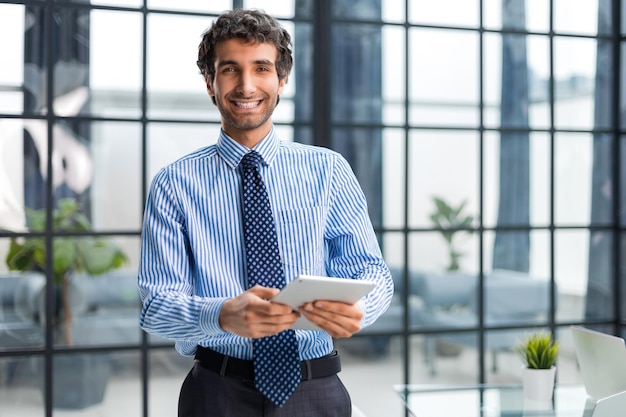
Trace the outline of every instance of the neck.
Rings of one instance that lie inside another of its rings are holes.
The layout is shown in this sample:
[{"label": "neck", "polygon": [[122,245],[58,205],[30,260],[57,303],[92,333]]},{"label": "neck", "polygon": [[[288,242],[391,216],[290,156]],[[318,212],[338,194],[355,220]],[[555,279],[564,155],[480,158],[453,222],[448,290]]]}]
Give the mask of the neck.
[{"label": "neck", "polygon": [[222,127],[225,133],[234,140],[240,144],[247,147],[247,148],[252,149],[270,133],[272,125],[270,123],[268,126],[250,130],[238,130],[232,131],[223,127]]}]

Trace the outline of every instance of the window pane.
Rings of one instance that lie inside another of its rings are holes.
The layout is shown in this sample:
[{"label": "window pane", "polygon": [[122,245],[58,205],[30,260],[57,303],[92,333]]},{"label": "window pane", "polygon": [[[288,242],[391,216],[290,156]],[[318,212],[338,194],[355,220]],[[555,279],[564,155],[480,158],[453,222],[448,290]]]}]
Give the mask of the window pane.
[{"label": "window pane", "polygon": [[[244,8],[260,9],[276,18],[293,18],[295,10],[296,4],[301,2],[294,0],[283,0],[279,2],[271,0],[244,0]],[[310,18],[312,14],[308,13],[304,14],[305,10],[304,6],[300,8],[297,13],[299,18]]]},{"label": "window pane", "polygon": [[272,121],[275,123],[282,123],[289,124],[295,122],[296,106],[300,103],[296,94],[295,96],[295,71],[292,70],[292,77],[291,75],[287,84],[286,84],[277,106],[276,106],[272,115]]},{"label": "window pane", "polygon": [[[531,32],[549,32],[549,17],[550,4],[549,0],[525,0],[525,17],[525,29]],[[485,26],[492,29],[502,29],[502,0],[483,0],[483,22]]]},{"label": "window pane", "polygon": [[149,392],[148,395],[150,415],[156,417],[164,417],[177,415],[178,398],[181,385],[193,365],[193,358],[186,357],[179,354],[172,346],[171,348],[159,349],[154,349],[149,352],[150,379],[148,385]]},{"label": "window pane", "polygon": [[[626,114],[626,71],[620,71],[619,77],[620,87],[620,99],[619,110],[621,115]],[[626,43],[621,43],[620,49],[621,51],[621,58],[620,62],[621,68],[626,68]],[[621,129],[626,129],[626,117],[621,116],[619,122]]]},{"label": "window pane", "polygon": [[9,239],[0,239],[0,253],[3,261],[0,267],[0,312],[0,350],[17,350],[43,346],[44,340],[44,327],[41,314],[40,306],[42,291],[45,285],[45,277],[39,272],[8,272],[4,261],[8,254]]},{"label": "window pane", "polygon": [[[47,63],[43,59],[43,51],[47,50],[49,39],[44,35],[47,30],[44,17],[45,13],[43,7],[37,6],[27,6],[25,9],[25,15],[24,22],[33,22],[29,25],[24,24],[23,47],[23,64],[23,68],[24,114],[34,115],[46,114],[48,105],[46,96],[47,90]],[[53,32],[57,33],[64,20],[67,24],[67,19],[63,19],[59,18],[53,28]],[[18,34],[16,34],[18,39],[23,37]],[[59,67],[60,63],[56,62],[55,66]],[[58,61],[57,57],[54,57],[54,61]]]},{"label": "window pane", "polygon": [[[284,93],[289,93],[293,96],[294,118],[294,122],[310,122],[313,116],[314,101],[314,96],[313,75],[316,70],[314,63],[313,28],[311,24],[298,22],[294,25],[292,41],[293,47],[294,64],[288,82],[285,87]],[[285,94],[283,94],[282,101]]]},{"label": "window pane", "polygon": [[[452,327],[471,327],[477,325],[477,319],[472,309],[477,292],[478,272],[478,236],[467,231],[455,231],[451,233],[452,241],[448,242],[447,235],[440,231],[435,232],[415,232],[410,236],[409,247],[409,295],[412,305],[421,307],[416,311],[412,309],[410,319],[411,325],[423,328]],[[458,312],[463,312],[468,319],[456,320]]]},{"label": "window pane", "polygon": [[148,0],[147,2],[148,8],[153,9],[180,10],[202,12],[219,14],[225,10],[233,8],[233,0],[212,0],[209,2],[199,2],[195,0],[179,0],[173,3],[171,0]]},{"label": "window pane", "polygon": [[381,19],[381,2],[365,0],[336,0],[330,3],[333,17],[344,18],[355,20],[359,20],[362,19],[370,21],[372,20],[376,21]]},{"label": "window pane", "polygon": [[299,138],[295,137],[294,134],[294,128],[290,125],[276,125],[274,126],[277,137],[281,140],[287,142],[293,142],[298,140]]},{"label": "window pane", "polygon": [[[137,123],[87,122],[80,123],[61,121],[54,126],[53,183],[56,198],[75,196],[91,220],[94,230],[129,229],[139,230],[142,212],[141,189],[141,125]],[[41,169],[46,169],[46,154],[44,138],[36,138],[35,142]],[[41,193],[38,198],[45,202],[45,193]],[[27,182],[26,189],[32,193],[31,185]],[[41,130],[33,128],[33,133],[41,134]],[[33,119],[32,124],[39,122]]]},{"label": "window pane", "polygon": [[[293,140],[295,142],[303,143],[308,144],[313,144],[313,132],[311,128],[307,127],[298,126],[294,126],[292,130]],[[283,137],[281,133],[281,139]],[[283,139],[287,141],[287,138]]]},{"label": "window pane", "polygon": [[332,117],[334,122],[371,123],[379,123],[382,118],[381,98],[382,88],[381,42],[382,34],[379,26],[372,25],[342,24],[335,24],[332,29],[333,43],[332,65],[334,70],[330,73],[333,85],[332,92]]},{"label": "window pane", "polygon": [[148,184],[159,169],[181,157],[199,148],[213,144],[217,142],[220,133],[220,126],[216,124],[176,124],[152,123],[148,125],[148,142],[147,146],[148,164]]},{"label": "window pane", "polygon": [[[484,236],[484,266],[486,276],[497,276],[501,273],[506,276],[506,272],[511,271],[511,281],[516,283],[516,272],[521,271],[529,278],[538,281],[533,290],[538,291],[541,300],[534,300],[546,309],[542,312],[537,310],[537,316],[516,317],[520,320],[541,319],[547,320],[548,298],[542,298],[547,294],[551,268],[550,247],[550,236],[548,231],[544,230],[512,231],[499,230],[486,232]],[[519,259],[525,259],[522,266]]]},{"label": "window pane", "polygon": [[382,10],[382,17],[383,21],[388,22],[403,22],[405,19],[405,0],[387,0],[381,2]]},{"label": "window pane", "polygon": [[[550,234],[545,230],[525,231],[509,231],[499,230],[485,234],[485,271],[483,297],[483,306],[484,322],[486,326],[531,325],[538,326],[548,322],[551,306],[550,261]],[[519,330],[488,331],[487,341],[487,349],[498,351],[511,350],[519,340],[523,338],[524,333]]]},{"label": "window pane", "polygon": [[603,10],[603,18],[608,26],[604,25],[604,27],[598,32],[598,6],[604,2],[596,0],[554,0],[554,31],[561,33],[570,33],[594,35],[598,33],[605,34],[610,34],[611,30],[610,24],[611,20],[610,12],[611,8],[607,2],[606,10]]},{"label": "window pane", "polygon": [[[45,121],[13,119],[0,119],[0,202],[0,230],[25,231],[24,194],[24,134],[24,128],[32,129],[34,127],[45,130],[46,126]],[[45,188],[41,187],[33,191],[43,193]]]},{"label": "window pane", "polygon": [[[478,61],[478,35],[474,33],[428,29],[415,29],[410,31],[410,82],[409,86],[411,106],[409,120],[411,124],[454,126],[473,126],[478,125],[479,116],[478,107],[479,88]],[[457,69],[463,67],[463,72]]]},{"label": "window pane", "polygon": [[[590,221],[592,178],[593,156],[593,137],[589,134],[567,133],[560,133],[555,135],[555,223],[561,225],[587,225]],[[605,222],[610,221],[610,217],[602,218],[600,214],[594,222]]]},{"label": "window pane", "polygon": [[[24,62],[24,6],[0,4],[0,39],[11,39],[11,42],[0,42],[0,56],[7,57],[11,57],[11,59],[3,59],[2,68],[0,72],[0,113],[18,114],[22,112],[24,104],[23,102]],[[4,135],[0,134],[0,138]]]},{"label": "window pane", "polygon": [[[485,374],[488,384],[521,384],[523,367],[519,354],[509,347],[502,349],[491,349],[485,357],[486,364],[489,369]],[[529,334],[537,332],[547,332],[551,330],[546,326],[534,326],[534,327],[506,330],[493,330],[486,332],[486,345],[497,347],[498,342],[507,339],[517,345]],[[578,384],[584,393],[579,367],[575,355],[561,354],[558,359],[557,384]],[[561,352],[573,352],[574,347],[571,342],[569,326],[562,331],[557,328],[556,337],[560,344]],[[520,389],[519,393],[512,392],[508,394],[501,390],[502,400],[507,402],[514,397],[518,397],[521,405],[523,395]],[[562,396],[554,397],[559,399],[557,403],[571,404],[571,400],[567,399],[567,393]],[[581,408],[584,404],[584,398],[580,403]],[[527,402],[523,407],[528,410]],[[562,410],[562,406],[556,405]],[[517,413],[512,410],[512,414]]]},{"label": "window pane", "polygon": [[382,179],[383,183],[382,187],[383,221],[384,226],[390,228],[399,228],[404,226],[405,220],[405,207],[406,197],[405,193],[406,177],[406,167],[405,163],[406,147],[405,132],[401,129],[384,129],[383,134],[382,151],[383,165]]},{"label": "window pane", "polygon": [[[136,282],[137,269],[126,266],[122,269],[110,271],[100,275],[91,276],[85,273],[75,274],[71,279],[73,301],[72,312],[73,316],[71,337],[75,346],[108,345],[131,345],[140,343],[139,314],[140,305]],[[127,243],[125,246],[136,245],[137,239],[121,239],[110,239],[111,242]],[[138,251],[134,249],[132,254],[125,250],[125,254],[136,259]],[[68,340],[65,336],[57,342],[61,344],[67,344]]]},{"label": "window pane", "polygon": [[610,250],[604,250],[600,249],[595,252],[596,259],[590,263],[590,244],[597,245],[602,242],[602,247],[612,247],[612,233],[597,231],[591,233],[587,230],[562,230],[555,233],[555,269],[557,284],[559,289],[558,320],[565,322],[582,320],[586,318],[602,320],[614,320],[613,311],[614,305],[612,267],[614,260]]},{"label": "window pane", "polygon": [[[418,336],[412,336],[410,342],[414,353],[411,361],[417,364],[422,361],[423,365],[412,367],[410,378],[411,383],[432,383],[435,377],[437,383],[450,384],[458,384],[462,381],[466,384],[477,383],[479,370],[478,341],[478,332],[473,331],[469,332],[455,332]],[[437,398],[436,402],[439,411],[448,416],[457,415],[458,409],[454,411],[454,404],[451,409],[447,407],[450,403],[442,398]],[[432,410],[430,405],[428,408]]]},{"label": "window pane", "polygon": [[142,170],[141,135],[141,127],[139,123],[99,122],[91,122],[91,152],[93,159],[93,181],[91,187],[92,217],[95,230],[139,230],[141,226],[141,217],[143,213],[141,174]]},{"label": "window pane", "polygon": [[[296,71],[295,62],[290,74],[283,90],[281,97],[281,101],[273,113],[272,120],[276,122],[292,123],[294,121],[296,94],[297,89],[296,86],[300,85],[298,77],[303,75]],[[292,38],[292,54],[295,60],[300,58],[308,53],[312,53],[312,48],[305,48],[302,52],[298,49],[302,44],[299,39],[300,33],[296,31],[296,27],[292,22],[284,21],[279,23],[288,31]],[[305,42],[310,42],[310,38],[305,37]]]},{"label": "window pane", "polygon": [[[91,0],[90,3],[96,5],[116,6],[125,7],[141,7],[143,4],[143,0]],[[75,3],[80,3],[84,4],[86,0],[68,0]],[[54,1],[60,1],[56,0]]]},{"label": "window pane", "polygon": [[[485,124],[491,126],[527,127],[536,128],[548,128],[550,124],[549,79],[549,38],[542,36],[507,35],[492,34],[486,33],[484,39],[485,48],[484,59],[484,78]],[[527,124],[513,118],[509,110],[506,114],[507,120],[502,120],[501,112],[503,83],[502,74],[502,46],[503,36],[507,36],[511,47],[519,49],[520,44],[526,48],[526,56],[506,62],[510,68],[504,73],[517,74],[516,78],[510,79],[509,84],[504,88],[510,106],[516,103],[528,103],[528,107],[524,110],[521,105],[516,106],[519,113],[523,111],[524,120],[528,119]],[[510,96],[514,93],[520,98],[516,100]]]},{"label": "window pane", "polygon": [[405,68],[406,59],[405,46],[405,29],[394,27],[383,27],[382,34],[382,75],[383,123],[387,125],[402,125],[405,121],[405,101],[406,97]]},{"label": "window pane", "polygon": [[621,28],[622,34],[626,33],[626,2],[623,0],[621,0],[621,8],[620,6],[621,14],[621,20],[620,18],[621,24]]},{"label": "window pane", "polygon": [[0,378],[0,404],[2,404],[2,414],[8,416],[22,416],[43,417],[45,414],[45,408],[43,402],[43,393],[41,388],[44,384],[44,378],[43,373],[39,371],[44,369],[43,357],[38,356],[19,356],[15,357],[0,358],[0,368],[5,372],[6,378]]},{"label": "window pane", "polygon": [[[140,363],[139,354],[122,352],[111,353],[75,354],[59,354],[54,357],[53,368],[56,372],[53,376],[52,385],[55,414],[82,417],[94,416],[94,406],[98,407],[98,415],[104,417],[112,417],[120,415],[141,415],[141,402]],[[40,357],[24,357],[0,359],[0,367],[6,367],[9,371],[10,379],[5,382],[4,377],[0,382],[0,401],[3,406],[2,410],[11,416],[44,416],[44,398],[44,359]]]},{"label": "window pane", "polygon": [[[501,225],[529,225],[538,226],[547,225],[550,220],[550,136],[545,133],[530,133],[526,139],[521,132],[519,136],[516,140],[509,132],[509,140],[524,142],[528,140],[528,154],[527,177],[523,172],[524,166],[519,164],[515,152],[510,152],[506,155],[501,155],[501,139],[498,133],[487,132],[484,137],[484,173],[483,177],[484,203],[483,222],[488,227],[492,227],[499,223]],[[526,205],[529,216],[529,223],[511,214],[519,213],[520,204]],[[502,188],[506,191],[513,190],[507,197],[511,201],[500,201],[504,197],[500,195]],[[522,192],[522,185],[528,196],[528,201],[521,200]],[[506,171],[501,173],[501,163],[505,163]],[[509,210],[509,213],[499,213],[499,210]]]},{"label": "window pane", "polygon": [[[619,183],[621,187],[620,193],[621,201],[620,207],[626,208],[626,136],[621,136],[620,139],[619,171],[620,177]],[[622,226],[626,226],[626,209],[622,209],[619,214],[620,216],[620,222]]]},{"label": "window pane", "polygon": [[[449,244],[444,236],[444,232],[437,231],[415,232],[410,236],[409,253],[409,293],[421,298],[426,307],[430,306],[436,308],[440,303],[446,304],[448,297],[441,303],[437,290],[443,289],[436,285],[440,282],[435,278],[447,272],[451,263],[451,253],[454,248],[460,250],[465,254],[457,258],[459,264],[464,263],[459,269],[470,272],[476,260],[467,255],[471,250],[472,240],[469,232],[459,231],[453,234],[456,242]],[[451,275],[460,277],[466,274],[450,270]],[[468,293],[461,297],[471,297]],[[429,275],[436,277],[429,279]]]},{"label": "window pane", "polygon": [[[353,415],[357,407],[366,416],[403,416],[403,406],[396,393],[389,388],[402,379],[402,358],[400,337],[380,336],[382,337],[353,337],[349,339],[341,339],[336,342],[342,361],[341,379],[349,393],[353,406]],[[382,357],[370,352],[381,343],[387,344],[389,353]],[[377,376],[372,378],[372,374]]]},{"label": "window pane", "polygon": [[[332,148],[344,156],[350,164],[363,190],[368,201],[368,208],[371,220],[375,227],[381,226],[382,220],[382,129],[351,128],[353,129],[334,129],[332,132]],[[354,151],[360,148],[368,149],[368,153],[361,153]]]},{"label": "window pane", "polygon": [[400,298],[402,297],[404,285],[404,261],[405,239],[403,234],[398,232],[386,232],[380,239],[380,244],[386,264],[387,264],[391,271],[391,274],[395,284],[395,293],[400,303]]},{"label": "window pane", "polygon": [[469,27],[477,27],[479,23],[479,2],[476,0],[441,0],[436,2],[432,2],[423,0],[409,1],[409,21],[413,23],[435,25],[464,26]]},{"label": "window pane", "polygon": [[196,64],[199,44],[203,33],[211,24],[211,19],[204,17],[181,16],[161,14],[149,14],[148,19],[148,53],[147,72],[149,116],[171,119],[200,119],[219,120],[219,115],[217,109],[212,103],[207,94],[205,83]]},{"label": "window pane", "polygon": [[78,417],[89,417],[95,415],[93,406],[97,405],[99,413],[102,417],[112,417],[122,415],[136,416],[141,415],[141,373],[139,353],[130,352],[105,352],[103,353],[85,353],[59,354],[54,357],[53,368],[55,372],[53,376],[53,400],[56,408],[72,410],[70,415]]},{"label": "window pane", "polygon": [[464,213],[472,216],[476,219],[478,212],[478,170],[479,148],[477,132],[447,131],[412,131],[410,135],[409,152],[409,159],[412,163],[409,167],[409,227],[432,227],[430,215],[435,208],[434,197],[442,198],[450,207],[458,207],[465,203]]},{"label": "window pane", "polygon": [[[626,319],[626,262],[620,262],[619,271],[620,287],[622,292],[618,299],[621,300],[621,304],[622,320]],[[620,252],[618,255],[621,260],[626,259],[626,235],[625,231],[620,233],[621,239],[620,248]]]},{"label": "window pane", "polygon": [[[142,57],[142,15],[138,13],[93,10],[90,16],[90,86],[91,92],[90,113],[107,117],[128,117],[139,118],[141,109]],[[110,29],[115,26],[115,30]]]},{"label": "window pane", "polygon": [[608,319],[614,320],[614,307],[616,302],[619,302],[620,297],[616,297],[615,286],[614,267],[619,271],[619,266],[615,264],[614,249],[614,236],[618,236],[609,231],[597,230],[589,230],[589,253],[588,258],[589,266],[587,276],[587,284],[585,302],[585,309],[583,318],[603,320]]},{"label": "window pane", "polygon": [[[90,48],[90,9],[76,9],[67,7],[55,9],[53,30],[55,34],[53,39],[59,40],[54,46],[56,54],[54,58],[54,87],[53,107],[56,115],[67,117],[87,113],[87,108],[89,96]],[[38,51],[41,33],[31,29],[35,35],[26,46],[33,52]],[[40,66],[44,64],[47,53],[33,56],[32,62]],[[40,98],[46,100],[47,90],[42,90]],[[42,86],[47,80],[46,74],[42,71]],[[44,35],[47,42],[53,41]],[[45,19],[45,14],[39,16]],[[45,100],[42,105],[47,106]]]},{"label": "window pane", "polygon": [[559,128],[590,129],[594,128],[594,97],[596,70],[596,55],[597,41],[590,39],[583,39],[554,37],[555,98],[555,126]]}]

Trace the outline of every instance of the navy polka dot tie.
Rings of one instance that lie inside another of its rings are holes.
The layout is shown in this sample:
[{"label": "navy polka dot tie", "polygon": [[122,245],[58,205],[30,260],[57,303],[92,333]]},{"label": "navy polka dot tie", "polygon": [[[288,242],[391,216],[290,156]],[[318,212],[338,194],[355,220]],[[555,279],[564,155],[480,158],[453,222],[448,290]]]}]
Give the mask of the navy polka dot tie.
[{"label": "navy polka dot tie", "polygon": [[[258,169],[261,158],[257,152],[252,151],[244,156],[240,164],[243,187],[243,220],[249,287],[259,284],[265,287],[281,288],[286,284],[279,251],[275,225],[267,192]],[[296,339],[294,330],[287,330],[276,335],[253,340],[253,352],[255,385],[257,389],[278,406],[282,406],[296,389],[301,380],[301,373]]]}]

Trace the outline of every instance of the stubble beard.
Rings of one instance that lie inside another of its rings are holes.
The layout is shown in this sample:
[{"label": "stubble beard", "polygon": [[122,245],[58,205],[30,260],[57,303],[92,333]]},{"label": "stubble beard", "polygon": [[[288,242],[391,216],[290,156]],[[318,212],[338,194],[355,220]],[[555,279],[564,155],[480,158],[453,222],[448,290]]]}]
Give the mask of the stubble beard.
[{"label": "stubble beard", "polygon": [[[266,107],[262,113],[257,115],[249,115],[235,116],[230,112],[226,110],[219,100],[217,100],[216,104],[221,114],[225,124],[239,130],[253,130],[260,127],[270,119],[277,104],[277,102],[270,106]],[[267,99],[263,102],[266,103]]]}]

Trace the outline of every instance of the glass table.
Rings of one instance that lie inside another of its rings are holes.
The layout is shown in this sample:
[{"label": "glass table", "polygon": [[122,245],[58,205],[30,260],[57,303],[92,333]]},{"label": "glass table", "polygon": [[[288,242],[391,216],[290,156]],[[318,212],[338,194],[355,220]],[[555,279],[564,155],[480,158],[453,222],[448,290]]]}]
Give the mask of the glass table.
[{"label": "glass table", "polygon": [[464,386],[442,385],[397,385],[393,388],[401,398],[411,415],[417,417],[559,417],[587,417],[593,414],[595,403],[589,399],[582,385],[557,385],[552,400],[548,401],[534,401],[525,399],[521,385],[480,385]]}]

